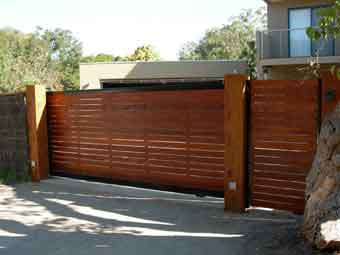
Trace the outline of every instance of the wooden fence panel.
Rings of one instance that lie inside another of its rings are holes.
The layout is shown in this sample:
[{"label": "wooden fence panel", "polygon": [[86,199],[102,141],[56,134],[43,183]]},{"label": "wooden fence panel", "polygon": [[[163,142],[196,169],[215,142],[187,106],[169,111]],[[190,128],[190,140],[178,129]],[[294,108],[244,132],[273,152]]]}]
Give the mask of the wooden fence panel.
[{"label": "wooden fence panel", "polygon": [[53,173],[63,173],[77,175],[109,178],[113,180],[118,180],[167,185],[213,191],[223,191],[224,165],[224,96],[223,89],[202,89],[198,90],[148,91],[105,92],[48,93],[47,99],[48,109],[49,140],[51,166]]},{"label": "wooden fence panel", "polygon": [[287,210],[301,213],[304,209],[304,199],[305,179],[307,174],[311,167],[314,156],[320,119],[319,102],[319,87],[317,81],[271,81],[253,81],[251,84],[251,109],[250,132],[251,142],[250,146],[251,154],[251,203],[253,206]]}]

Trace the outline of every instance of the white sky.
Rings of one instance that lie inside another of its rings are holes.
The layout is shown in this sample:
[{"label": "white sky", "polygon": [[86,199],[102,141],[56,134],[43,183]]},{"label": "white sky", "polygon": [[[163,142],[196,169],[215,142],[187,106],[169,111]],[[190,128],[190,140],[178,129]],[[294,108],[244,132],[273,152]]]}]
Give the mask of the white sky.
[{"label": "white sky", "polygon": [[79,40],[83,42],[84,54],[90,54],[105,53],[117,55],[123,55],[130,54],[138,46],[145,44],[151,44],[155,46],[164,60],[174,60],[178,58],[178,53],[182,45],[187,41],[198,40],[208,28],[219,26],[227,23],[229,18],[236,15],[244,8],[256,8],[264,5],[263,0],[142,0],[24,0],[0,0],[0,27],[12,27],[25,32],[34,32],[36,25],[45,28],[61,28],[71,30]]}]

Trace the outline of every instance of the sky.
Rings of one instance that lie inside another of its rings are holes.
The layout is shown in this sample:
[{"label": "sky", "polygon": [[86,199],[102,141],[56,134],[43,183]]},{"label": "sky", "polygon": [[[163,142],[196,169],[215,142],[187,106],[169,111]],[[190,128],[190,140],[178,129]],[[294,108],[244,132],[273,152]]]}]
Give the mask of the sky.
[{"label": "sky", "polygon": [[189,41],[198,41],[207,29],[221,26],[228,23],[229,18],[238,14],[244,8],[257,8],[264,5],[263,0],[142,0],[23,0],[0,0],[0,27],[11,27],[26,32],[33,32],[37,26],[50,29],[59,28],[71,30],[76,37],[82,42],[85,55],[104,53],[116,55],[127,55],[132,53],[136,47],[146,44],[150,44],[154,46],[164,60],[178,60],[178,53],[182,45]]}]

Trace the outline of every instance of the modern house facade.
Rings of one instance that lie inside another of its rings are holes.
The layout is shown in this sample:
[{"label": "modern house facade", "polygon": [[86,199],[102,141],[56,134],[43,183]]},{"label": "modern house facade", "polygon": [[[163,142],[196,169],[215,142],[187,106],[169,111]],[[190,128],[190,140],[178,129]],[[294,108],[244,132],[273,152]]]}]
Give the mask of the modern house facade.
[{"label": "modern house facade", "polygon": [[87,89],[101,89],[134,86],[153,85],[157,86],[162,85],[175,85],[180,84],[184,85],[197,84],[223,84],[225,74],[247,74],[248,65],[246,61],[229,61],[220,60],[216,61],[166,61],[144,62],[127,62],[93,63],[80,63],[80,87],[82,90]]},{"label": "modern house facade", "polygon": [[268,7],[268,26],[266,31],[261,31],[257,32],[257,40],[256,38],[259,78],[262,79],[296,79],[311,78],[310,65],[311,61],[320,63],[322,72],[328,70],[331,65],[336,63],[340,63],[340,39],[322,40],[314,42],[306,35],[306,28],[313,26],[317,26],[318,22],[317,11],[321,8],[331,5],[334,1],[330,0],[265,0]]}]

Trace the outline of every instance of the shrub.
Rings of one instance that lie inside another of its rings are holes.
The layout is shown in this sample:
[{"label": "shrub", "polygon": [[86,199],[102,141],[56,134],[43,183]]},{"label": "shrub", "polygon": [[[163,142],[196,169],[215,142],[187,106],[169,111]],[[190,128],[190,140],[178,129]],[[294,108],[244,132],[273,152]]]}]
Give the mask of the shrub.
[{"label": "shrub", "polygon": [[29,181],[30,178],[26,175],[21,173],[20,174],[15,171],[16,170],[6,169],[2,169],[4,170],[0,170],[0,184],[11,184],[25,182]]}]

